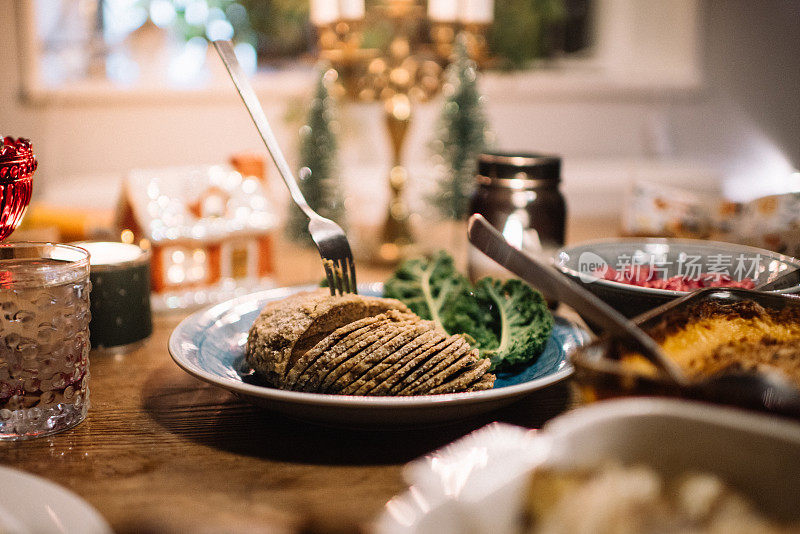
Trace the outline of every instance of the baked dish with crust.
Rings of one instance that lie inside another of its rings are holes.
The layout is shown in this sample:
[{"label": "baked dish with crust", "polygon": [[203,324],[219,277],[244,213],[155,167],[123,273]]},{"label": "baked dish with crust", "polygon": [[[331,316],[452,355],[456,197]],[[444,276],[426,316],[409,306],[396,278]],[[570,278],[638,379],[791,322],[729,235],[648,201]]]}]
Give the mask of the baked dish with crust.
[{"label": "baked dish with crust", "polygon": [[[658,342],[664,352],[679,365],[689,377],[701,378],[726,372],[736,372],[758,370],[778,370],[800,387],[800,308],[789,306],[778,309],[769,308],[750,300],[742,300],[730,302],[707,300],[666,315],[661,321],[646,330]],[[628,354],[622,357],[622,362],[629,367],[646,374],[651,374],[656,370],[640,356]]]}]

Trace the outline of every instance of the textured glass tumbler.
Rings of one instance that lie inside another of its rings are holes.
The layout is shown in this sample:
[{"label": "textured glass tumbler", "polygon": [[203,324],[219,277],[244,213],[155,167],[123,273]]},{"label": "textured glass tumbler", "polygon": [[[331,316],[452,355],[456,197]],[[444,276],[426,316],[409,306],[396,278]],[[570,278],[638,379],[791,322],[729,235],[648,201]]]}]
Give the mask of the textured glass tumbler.
[{"label": "textured glass tumbler", "polygon": [[90,313],[89,308],[89,253],[81,248],[66,245],[43,243],[0,244],[0,440],[15,440],[47,435],[72,427],[84,419],[88,409],[88,366]]}]

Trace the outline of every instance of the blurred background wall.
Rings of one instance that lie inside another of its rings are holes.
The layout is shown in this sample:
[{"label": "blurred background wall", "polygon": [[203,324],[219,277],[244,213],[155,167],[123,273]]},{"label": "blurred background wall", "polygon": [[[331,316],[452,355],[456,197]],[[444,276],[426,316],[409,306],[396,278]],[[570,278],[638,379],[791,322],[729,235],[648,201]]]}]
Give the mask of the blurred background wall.
[{"label": "blurred background wall", "polygon": [[[513,75],[488,74],[481,83],[488,100],[488,115],[498,148],[559,153],[565,158],[565,187],[573,216],[597,216],[617,213],[622,193],[634,180],[648,180],[701,189],[722,190],[736,200],[800,187],[800,178],[791,172],[800,165],[800,69],[798,63],[800,3],[790,0],[698,0],[667,0],[685,5],[685,21],[665,21],[661,27],[640,28],[640,32],[686,32],[700,71],[685,84],[596,84],[579,77],[574,82],[554,80],[548,73],[516,83]],[[205,92],[136,89],[109,93],[97,90],[74,95],[58,92],[31,97],[22,93],[22,31],[15,13],[23,2],[0,0],[0,130],[5,135],[30,137],[41,162],[33,195],[75,205],[103,206],[112,202],[119,179],[132,168],[225,162],[233,152],[259,148],[259,140],[229,82]],[[364,219],[381,216],[389,151],[378,104],[344,104],[342,108],[341,171]],[[298,125],[289,118],[303,103],[312,87],[278,78],[273,86],[259,83],[259,95],[283,145],[292,153]],[[419,106],[407,148],[410,173],[419,190],[430,177],[428,147],[441,100]],[[658,3],[629,0],[607,0],[605,5],[626,4],[629,10],[658,10]],[[274,188],[277,199],[285,198],[282,188]]]},{"label": "blurred background wall", "polygon": [[685,108],[676,107],[670,121],[676,153],[690,157],[708,158],[719,165],[726,180],[728,194],[736,198],[750,198],[757,195],[799,189],[800,183],[789,174],[800,166],[800,102],[795,96],[800,88],[800,3],[789,0],[770,0],[762,2],[749,2],[745,0],[705,0],[700,3],[703,41],[702,58],[705,95],[699,105]]}]

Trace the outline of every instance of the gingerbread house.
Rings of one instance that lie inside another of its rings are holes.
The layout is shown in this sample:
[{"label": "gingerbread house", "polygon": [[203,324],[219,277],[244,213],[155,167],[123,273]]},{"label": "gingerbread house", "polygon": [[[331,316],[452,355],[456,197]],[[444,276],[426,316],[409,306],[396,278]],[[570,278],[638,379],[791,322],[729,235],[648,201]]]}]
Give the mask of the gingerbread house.
[{"label": "gingerbread house", "polygon": [[228,165],[148,170],[137,170],[130,173],[124,182],[118,215],[118,224],[123,235],[136,241],[147,240],[152,248],[151,273],[153,291],[157,293],[194,291],[233,284],[253,286],[273,273],[272,252],[272,235],[277,223],[276,215],[267,196],[264,182],[256,176],[244,176]]}]

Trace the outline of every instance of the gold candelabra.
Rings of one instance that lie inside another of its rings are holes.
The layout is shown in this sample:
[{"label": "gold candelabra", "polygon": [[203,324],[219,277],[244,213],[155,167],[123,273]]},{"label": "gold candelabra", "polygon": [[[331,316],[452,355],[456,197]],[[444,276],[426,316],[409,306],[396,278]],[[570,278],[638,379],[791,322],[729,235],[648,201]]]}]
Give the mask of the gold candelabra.
[{"label": "gold candelabra", "polygon": [[[407,170],[403,165],[403,150],[413,115],[413,103],[428,100],[438,94],[442,86],[444,68],[450,59],[458,31],[465,32],[468,52],[480,65],[486,58],[485,33],[491,19],[486,20],[487,4],[489,16],[493,6],[492,0],[472,1],[483,14],[475,20],[462,20],[469,12],[452,11],[453,16],[438,17],[437,5],[441,4],[448,8],[459,5],[456,0],[428,0],[428,11],[414,0],[388,0],[366,13],[360,0],[339,0],[341,9],[330,10],[333,0],[315,15],[315,2],[312,2],[312,19],[318,31],[319,56],[331,63],[338,73],[338,94],[355,101],[381,101],[391,149],[391,168],[388,179],[390,195],[386,216],[381,228],[374,260],[383,263],[396,263],[415,242],[409,219],[409,208],[404,194],[408,180]],[[388,37],[384,46],[372,49],[363,47],[365,28],[382,28]]]}]

